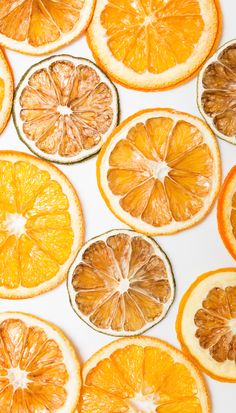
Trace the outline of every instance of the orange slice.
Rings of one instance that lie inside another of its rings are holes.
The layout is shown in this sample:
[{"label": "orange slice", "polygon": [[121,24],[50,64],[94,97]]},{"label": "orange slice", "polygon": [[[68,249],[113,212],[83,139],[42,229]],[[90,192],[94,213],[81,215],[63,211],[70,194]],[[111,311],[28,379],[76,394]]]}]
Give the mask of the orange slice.
[{"label": "orange slice", "polygon": [[91,327],[103,333],[118,336],[127,336],[141,333],[154,325],[164,318],[173,301],[175,293],[175,285],[171,267],[167,257],[154,240],[129,230],[113,230],[90,240],[81,249],[69,272],[68,283],[68,289],[71,303],[76,313]]},{"label": "orange slice", "polygon": [[4,129],[9,119],[11,111],[12,106],[13,94],[13,79],[11,70],[9,65],[3,53],[0,48],[0,134]]},{"label": "orange slice", "polygon": [[137,338],[128,338],[118,340],[101,349],[86,362],[83,369],[83,385],[79,407],[81,413],[132,413],[139,413],[143,412],[154,413],[207,413],[211,411],[208,392],[200,373],[184,354],[167,343],[155,338],[141,336]]},{"label": "orange slice", "polygon": [[60,163],[74,163],[90,156],[99,151],[104,141],[118,123],[119,113],[118,93],[115,87],[98,67],[88,60],[67,55],[57,55],[44,60],[31,67],[20,81],[15,95],[13,112],[15,124],[20,137],[30,150],[39,156],[48,160]]},{"label": "orange slice", "polygon": [[140,90],[158,90],[173,87],[187,80],[194,75],[218,43],[221,31],[221,16],[218,1],[210,0],[156,0],[152,1],[146,0],[102,0],[97,3],[92,21],[89,27],[87,37],[89,46],[98,64],[116,81],[127,87]]},{"label": "orange slice", "polygon": [[83,242],[84,227],[82,213],[78,197],[73,187],[64,174],[55,167],[30,155],[12,151],[0,151],[0,158],[0,293],[0,297],[7,298],[25,298],[37,295],[54,288],[65,279],[68,270]]},{"label": "orange slice", "polygon": [[193,283],[185,294],[180,304],[176,325],[177,334],[184,351],[192,357],[196,362],[208,375],[217,380],[227,382],[236,382],[236,268],[223,268],[202,275]]},{"label": "orange slice", "polygon": [[218,226],[220,234],[225,245],[228,250],[235,260],[236,258],[236,166],[234,166],[229,173],[226,178],[223,185],[220,195],[218,205]]},{"label": "orange slice", "polygon": [[102,149],[97,162],[97,174],[98,184],[102,195],[107,205],[118,218],[139,232],[152,235],[169,234],[188,228],[196,224],[204,218],[211,208],[218,193],[221,177],[220,155],[216,140],[210,129],[198,118],[169,109],[148,109],[137,113],[130,117],[118,126],[108,139]]},{"label": "orange slice", "polygon": [[57,327],[43,320],[29,314],[5,312],[0,314],[0,389],[1,411],[5,413],[13,413],[17,412],[26,413],[46,412],[73,413],[79,399],[81,384],[80,371],[80,367],[78,359],[74,349],[69,341]]},{"label": "orange slice", "polygon": [[69,43],[83,33],[87,27],[92,16],[95,0],[1,0],[0,19],[0,43],[6,47],[26,54],[41,55],[51,52]]}]

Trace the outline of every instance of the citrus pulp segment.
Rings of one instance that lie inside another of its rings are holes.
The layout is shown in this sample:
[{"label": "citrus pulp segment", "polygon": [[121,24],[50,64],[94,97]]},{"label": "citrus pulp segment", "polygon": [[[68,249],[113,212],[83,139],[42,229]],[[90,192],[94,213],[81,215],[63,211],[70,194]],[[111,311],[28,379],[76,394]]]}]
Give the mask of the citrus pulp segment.
[{"label": "citrus pulp segment", "polygon": [[79,199],[75,190],[64,174],[55,167],[30,155],[13,151],[0,151],[0,271],[1,275],[0,284],[0,298],[25,298],[37,295],[54,288],[65,279],[68,270],[83,242],[84,234],[84,223]]},{"label": "citrus pulp segment", "polygon": [[221,170],[219,150],[215,137],[205,123],[196,117],[169,109],[148,109],[135,114],[120,124],[110,136],[104,145],[97,161],[97,178],[100,191],[107,205],[118,218],[139,232],[151,235],[171,234],[195,225],[205,217],[211,208],[218,193],[221,179]]},{"label": "citrus pulp segment", "polygon": [[200,373],[184,354],[167,343],[155,338],[141,336],[136,338],[126,338],[115,341],[102,349],[95,354],[85,363],[82,374],[83,380],[83,385],[79,407],[81,413],[104,413],[177,413],[209,413],[211,409],[208,392]]},{"label": "citrus pulp segment", "polygon": [[68,55],[57,55],[44,60],[30,68],[20,81],[15,94],[13,113],[15,123],[19,136],[32,152],[45,159],[60,163],[72,163],[77,162],[94,154],[99,151],[104,141],[118,123],[119,115],[119,102],[116,88],[99,68],[87,59],[73,57]]},{"label": "citrus pulp segment", "polygon": [[68,283],[68,289],[72,306],[76,313],[89,325],[100,332],[116,336],[128,336],[142,333],[163,319],[172,304],[175,293],[175,285],[171,267],[168,259],[155,241],[130,230],[113,230],[88,241],[81,249],[69,272]]},{"label": "citrus pulp segment", "polygon": [[1,351],[0,364],[0,389],[1,411],[5,413],[13,413],[18,412],[27,413],[44,412],[67,413],[73,413],[77,405],[80,393],[81,383],[79,362],[75,351],[70,342],[58,328],[52,324],[29,314],[6,312],[0,314],[0,347]]},{"label": "citrus pulp segment", "polygon": [[184,351],[192,357],[199,366],[202,369],[210,376],[216,380],[228,382],[236,382],[236,268],[226,268],[213,271],[202,275],[192,284],[185,294],[180,304],[176,325],[178,338]]},{"label": "citrus pulp segment", "polygon": [[13,79],[11,70],[9,65],[1,49],[0,50],[0,134],[4,129],[9,119],[11,111],[13,98]]}]

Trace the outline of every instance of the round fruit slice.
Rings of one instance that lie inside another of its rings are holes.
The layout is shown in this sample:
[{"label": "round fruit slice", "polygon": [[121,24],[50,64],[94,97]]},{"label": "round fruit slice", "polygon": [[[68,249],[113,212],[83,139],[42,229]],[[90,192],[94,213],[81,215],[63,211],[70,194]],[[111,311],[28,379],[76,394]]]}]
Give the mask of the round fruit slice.
[{"label": "round fruit slice", "polygon": [[210,58],[200,72],[198,83],[198,105],[201,112],[212,129],[217,136],[233,144],[236,144],[236,111],[234,103],[236,84],[236,40],[233,40],[220,48],[213,57]]},{"label": "round fruit slice", "polygon": [[0,313],[0,389],[1,411],[5,413],[22,412],[22,413],[43,412],[74,413],[79,398],[81,385],[80,371],[80,367],[78,359],[74,349],[69,341],[57,327],[47,322],[29,314],[17,313]]},{"label": "round fruit slice", "polygon": [[195,117],[169,109],[148,109],[137,113],[122,123],[111,135],[103,147],[97,162],[97,177],[100,190],[107,205],[118,218],[139,232],[152,235],[169,234],[188,228],[196,224],[206,216],[212,206],[218,192],[221,178],[221,171],[219,151],[215,137],[205,123]]},{"label": "round fruit slice", "polygon": [[41,55],[51,52],[69,43],[83,33],[87,27],[92,16],[95,0],[62,0],[58,1],[52,0],[1,0],[0,19],[0,43],[6,47],[26,54]]},{"label": "round fruit slice", "polygon": [[11,111],[12,106],[13,94],[13,79],[10,67],[3,53],[0,48],[0,133],[2,132],[6,125],[9,119]]},{"label": "round fruit slice", "polygon": [[64,174],[55,167],[30,155],[12,151],[0,151],[0,282],[0,298],[24,298],[31,297],[52,289],[65,279],[69,268],[83,242],[84,228],[82,213],[79,200],[75,190]]},{"label": "round fruit slice", "polygon": [[234,166],[229,173],[225,180],[221,191],[219,200],[218,205],[218,225],[220,234],[225,245],[228,250],[232,256],[236,259],[236,166]]},{"label": "round fruit slice", "polygon": [[199,68],[215,47],[218,42],[221,30],[221,17],[217,2],[213,0],[155,0],[151,2],[147,0],[102,0],[97,3],[92,21],[88,30],[88,43],[97,62],[114,80],[128,87],[140,90],[158,90],[173,87],[189,79]]},{"label": "round fruit slice", "polygon": [[72,57],[68,55],[57,55],[44,60],[30,68],[22,78],[16,90],[13,112],[14,120],[19,136],[32,152],[45,159],[60,163],[72,163],[77,162],[94,154],[99,151],[104,141],[118,123],[119,111],[118,95],[115,87],[96,65],[86,59]]},{"label": "round fruit slice", "polygon": [[184,351],[191,355],[201,368],[210,376],[216,380],[228,382],[236,382],[236,268],[226,268],[210,272],[202,275],[193,283],[185,294],[181,302],[177,319],[176,326],[178,337]]},{"label": "round fruit slice", "polygon": [[71,303],[76,313],[91,327],[103,333],[118,336],[128,336],[142,333],[164,318],[174,299],[175,287],[174,280],[170,264],[166,256],[155,241],[130,230],[113,230],[90,240],[81,249],[69,272],[68,287]]},{"label": "round fruit slice", "polygon": [[136,338],[127,338],[118,340],[101,349],[86,362],[83,369],[83,383],[82,394],[79,405],[81,413],[122,413],[139,413],[143,412],[154,413],[209,413],[211,409],[208,392],[202,377],[200,373],[184,354],[167,343],[155,338],[147,337],[138,337]]}]

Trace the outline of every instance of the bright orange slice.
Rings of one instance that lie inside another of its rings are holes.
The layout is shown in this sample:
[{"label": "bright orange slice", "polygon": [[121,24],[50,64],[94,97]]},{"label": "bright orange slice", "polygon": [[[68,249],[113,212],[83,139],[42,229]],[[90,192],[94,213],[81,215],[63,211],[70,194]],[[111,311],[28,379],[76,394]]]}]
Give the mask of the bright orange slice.
[{"label": "bright orange slice", "polygon": [[13,79],[10,67],[3,53],[0,48],[0,133],[2,132],[6,125],[9,119],[11,111],[12,106],[13,94]]},{"label": "bright orange slice", "polygon": [[218,205],[218,226],[220,234],[225,245],[228,250],[235,260],[236,258],[236,166],[234,166],[229,173],[224,182],[220,195]]},{"label": "bright orange slice", "polygon": [[221,31],[221,17],[217,1],[209,0],[101,0],[96,5],[94,16],[88,30],[88,43],[98,64],[116,81],[128,87],[141,90],[155,90],[173,87],[187,80],[194,75],[218,43]]},{"label": "bright orange slice", "polygon": [[118,126],[108,139],[102,149],[97,162],[97,174],[98,184],[102,195],[107,205],[117,217],[130,226],[140,232],[152,235],[169,234],[188,228],[196,224],[206,216],[213,204],[219,189],[221,177],[220,155],[215,137],[205,123],[195,117],[169,109],[148,109],[137,113]]},{"label": "bright orange slice", "polygon": [[73,187],[64,174],[55,167],[30,155],[12,151],[0,151],[0,158],[0,292],[0,297],[7,298],[25,298],[40,294],[55,287],[65,279],[69,267],[73,261],[83,241],[84,225],[79,199]]},{"label": "bright orange slice", "polygon": [[180,304],[176,325],[177,334],[184,351],[186,351],[208,375],[217,380],[227,382],[236,382],[236,268],[223,268],[202,275],[193,283],[185,294]]},{"label": "bright orange slice", "polygon": [[0,43],[6,47],[23,53],[37,55],[45,54],[55,50],[69,43],[83,33],[87,27],[92,16],[95,0],[1,0],[0,17]]},{"label": "bright orange slice", "polygon": [[120,339],[101,349],[86,362],[83,369],[83,383],[82,394],[79,406],[81,413],[145,413],[210,413],[210,403],[207,389],[199,371],[180,351],[159,339],[141,336],[137,338]]},{"label": "bright orange slice", "polygon": [[32,315],[20,313],[9,313],[0,313],[0,390],[1,412],[8,413],[14,413],[18,412],[25,413],[47,412],[64,413],[74,413],[79,398],[81,385],[80,372],[80,367],[78,359],[74,349],[69,341],[57,327]]}]

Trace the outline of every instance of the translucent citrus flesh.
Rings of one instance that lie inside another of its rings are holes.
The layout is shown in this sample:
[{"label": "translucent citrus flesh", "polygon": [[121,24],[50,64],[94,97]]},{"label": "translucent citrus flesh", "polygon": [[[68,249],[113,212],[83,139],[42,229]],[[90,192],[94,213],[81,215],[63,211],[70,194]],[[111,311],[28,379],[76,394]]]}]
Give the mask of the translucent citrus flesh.
[{"label": "translucent citrus flesh", "polygon": [[67,197],[63,192],[61,185],[50,177],[48,172],[40,169],[28,162],[20,161],[14,163],[1,160],[0,165],[0,270],[1,274],[0,285],[10,289],[22,286],[30,288],[35,287],[49,280],[57,274],[61,265],[65,263],[70,255],[74,238],[74,234],[71,227],[71,219],[68,211],[69,205]]},{"label": "translucent citrus flesh", "polygon": [[32,413],[38,411],[56,411],[63,406],[67,398],[67,393],[65,386],[68,380],[68,374],[62,353],[58,345],[53,339],[49,339],[46,333],[43,329],[36,326],[27,327],[25,323],[19,319],[7,319],[0,324],[0,390],[1,408],[4,413]]},{"label": "translucent citrus flesh", "polygon": [[36,71],[29,79],[28,84],[23,90],[20,99],[20,104],[21,108],[20,116],[23,122],[23,131],[27,139],[34,141],[38,149],[48,154],[58,154],[63,157],[71,157],[77,155],[83,150],[88,150],[99,144],[103,135],[110,128],[113,118],[113,111],[111,107],[112,101],[112,94],[110,89],[106,83],[100,81],[100,77],[94,69],[86,65],[81,64],[77,66],[72,62],[60,60],[53,63],[47,68],[43,68]]},{"label": "translucent citrus flesh", "polygon": [[63,0],[59,2],[54,0],[2,0],[0,14],[0,33],[11,39],[22,42],[26,40],[30,46],[37,47],[49,44],[58,40],[65,34],[73,30],[73,29],[79,21],[84,4],[84,0]]},{"label": "translucent citrus flesh", "polygon": [[211,152],[200,131],[193,125],[185,121],[178,121],[175,125],[172,119],[163,117],[149,118],[145,123],[138,123],[129,130],[126,139],[122,139],[116,144],[109,157],[109,169],[107,175],[109,187],[113,194],[120,197],[119,202],[122,209],[134,217],[156,227],[160,227],[176,221],[180,222],[192,219],[204,206],[204,200],[211,190],[213,177],[213,160]]},{"label": "translucent citrus flesh", "polygon": [[219,363],[225,362],[226,360],[230,360],[236,362],[236,287],[231,287],[229,286],[224,289],[220,288],[213,288],[208,294],[205,300],[203,301],[202,306],[195,315],[195,323],[197,327],[196,336],[198,338],[200,346],[209,352],[209,356]]},{"label": "translucent citrus flesh", "polygon": [[219,132],[228,137],[234,137],[236,134],[236,111],[235,107],[236,89],[236,43],[225,48],[219,55],[217,60],[209,65],[204,72],[202,83],[205,90],[202,95],[202,106],[205,113],[213,119],[214,125]]},{"label": "translucent citrus flesh", "polygon": [[106,31],[108,47],[113,55],[117,60],[122,61],[124,65],[138,73],[142,73],[146,71],[156,74],[161,73],[173,67],[186,61],[192,55],[195,46],[198,42],[204,30],[204,25],[198,0],[186,0],[182,1],[176,0],[171,1],[157,0],[152,1],[148,0],[136,0],[132,1],[122,0],[109,0],[101,15],[101,24]]},{"label": "translucent citrus flesh", "polygon": [[233,196],[232,203],[232,209],[230,217],[230,221],[232,226],[232,229],[235,240],[236,240],[236,191]]},{"label": "translucent citrus flesh", "polygon": [[163,260],[157,256],[151,244],[140,236],[133,237],[121,233],[116,235],[109,236],[106,241],[97,241],[90,245],[85,251],[82,258],[82,262],[78,264],[74,271],[72,283],[76,293],[76,304],[81,313],[88,318],[92,324],[101,329],[111,329],[115,331],[136,331],[141,329],[148,323],[160,318],[164,310],[164,305],[171,297],[171,288]]},{"label": "translucent citrus flesh", "polygon": [[[202,413],[202,408],[198,396],[198,386],[190,371],[184,364],[175,362],[171,355],[167,351],[154,347],[143,347],[132,344],[113,352],[109,358],[102,359],[95,367],[88,372],[82,393],[80,408],[81,413],[86,413],[93,412],[100,413],[104,412],[109,413],[127,413],[132,411],[132,413],[147,412],[156,413]],[[149,409],[144,407],[150,405]]]},{"label": "translucent citrus flesh", "polygon": [[5,95],[5,85],[4,81],[0,76],[0,112],[2,109],[3,102]]}]

